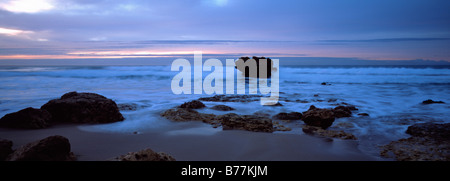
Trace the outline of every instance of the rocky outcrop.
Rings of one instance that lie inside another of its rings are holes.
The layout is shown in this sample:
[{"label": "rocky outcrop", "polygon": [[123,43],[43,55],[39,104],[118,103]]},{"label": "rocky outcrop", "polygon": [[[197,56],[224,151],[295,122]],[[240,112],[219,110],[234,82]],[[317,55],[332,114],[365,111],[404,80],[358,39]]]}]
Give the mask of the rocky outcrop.
[{"label": "rocky outcrop", "polygon": [[234,108],[224,105],[216,105],[212,107],[211,108],[211,109],[221,111],[228,111],[235,110]]},{"label": "rocky outcrop", "polygon": [[310,135],[326,137],[331,138],[337,138],[345,140],[357,140],[357,139],[353,134],[347,133],[341,130],[326,130],[319,127],[304,125],[303,124],[302,130],[305,134],[309,134]]},{"label": "rocky outcrop", "polygon": [[171,155],[161,152],[157,153],[150,149],[146,149],[136,152],[130,152],[124,155],[119,156],[114,159],[116,161],[176,161]]},{"label": "rocky outcrop", "polygon": [[423,100],[422,104],[443,104],[446,102],[440,101],[436,101],[429,99],[424,101]]},{"label": "rocky outcrop", "polygon": [[450,161],[450,123],[443,124],[427,123],[419,123],[408,127],[406,133],[410,134],[411,137],[398,140],[390,143],[381,147],[380,154],[385,157],[390,157],[400,161]]},{"label": "rocky outcrop", "polygon": [[335,119],[334,113],[333,111],[329,109],[325,109],[317,108],[316,107],[312,105],[306,112],[303,112],[302,119],[307,125],[312,126],[320,127],[324,129],[325,129],[331,126]]},{"label": "rocky outcrop", "polygon": [[17,112],[11,113],[10,113],[6,115],[0,119],[0,127],[14,128],[27,129],[36,129],[45,128],[49,126],[49,123],[52,117],[52,116],[48,111],[44,110],[37,109],[29,107],[29,108],[24,109]]},{"label": "rocky outcrop", "polygon": [[263,97],[260,95],[216,95],[212,97],[204,97],[197,99],[201,101],[216,102],[247,102],[260,101],[260,97]]},{"label": "rocky outcrop", "polygon": [[302,114],[298,112],[293,112],[287,113],[281,112],[283,113],[279,113],[273,116],[272,119],[281,120],[300,120],[302,118]]},{"label": "rocky outcrop", "polygon": [[223,130],[232,130],[234,129],[251,131],[258,132],[273,132],[273,126],[272,121],[270,118],[252,115],[239,115],[232,113],[231,113],[223,115],[217,116],[217,118],[222,124]]},{"label": "rocky outcrop", "polygon": [[183,104],[178,107],[180,108],[196,109],[198,109],[206,107],[203,103],[197,100],[193,100],[193,101],[183,103]]},{"label": "rocky outcrop", "polygon": [[[256,64],[257,68],[256,66],[257,71],[256,72],[256,76],[254,75],[250,75],[249,68],[244,67],[244,63],[251,59],[248,57],[242,57],[240,58],[235,62],[236,66],[235,68],[244,73],[245,77],[265,77],[270,78],[271,76],[273,65],[273,63],[271,59],[270,58],[253,56],[252,59],[255,60]],[[266,64],[267,68],[266,67],[267,73],[267,75],[263,75],[262,72],[260,74],[260,65],[263,60]]]},{"label": "rocky outcrop", "polygon": [[191,109],[181,108],[175,108],[167,110],[160,114],[163,117],[170,120],[179,122],[192,121],[201,121],[212,125],[216,127],[220,126],[221,122],[215,118],[217,117],[213,114],[208,114],[200,113],[196,111]]},{"label": "rocky outcrop", "polygon": [[124,119],[117,106],[115,102],[103,96],[93,93],[84,93],[70,92],[65,94],[59,99],[55,99],[50,101],[40,108],[49,112],[52,116],[51,122],[59,122],[82,123],[109,123],[114,122],[123,121]]},{"label": "rocky outcrop", "polygon": [[51,136],[25,145],[19,148],[12,153],[8,156],[7,161],[72,161],[76,159],[71,151],[71,147],[68,139],[62,136],[57,135],[55,136]]},{"label": "rocky outcrop", "polygon": [[13,152],[12,148],[13,142],[9,140],[4,139],[0,139],[0,161],[4,161],[7,157],[7,156]]}]

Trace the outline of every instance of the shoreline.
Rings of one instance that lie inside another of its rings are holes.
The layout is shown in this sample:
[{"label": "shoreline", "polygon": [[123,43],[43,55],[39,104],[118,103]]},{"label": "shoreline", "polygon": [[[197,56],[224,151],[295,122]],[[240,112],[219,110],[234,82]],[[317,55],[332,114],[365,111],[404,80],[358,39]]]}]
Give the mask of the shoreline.
[{"label": "shoreline", "polygon": [[192,122],[181,125],[189,130],[181,128],[154,130],[137,134],[113,133],[82,131],[79,127],[81,125],[61,125],[39,130],[28,130],[0,129],[0,138],[13,140],[13,150],[27,143],[41,139],[53,135],[60,135],[68,138],[71,145],[71,150],[77,157],[77,161],[102,161],[111,160],[116,157],[127,153],[149,148],[157,152],[164,152],[171,155],[178,161],[375,161],[381,159],[362,152],[358,147],[358,141],[348,140],[344,140],[320,138],[307,135],[283,133],[266,133],[243,131],[238,130],[216,131],[198,134],[193,132],[205,129],[214,129],[203,123],[195,122]]}]

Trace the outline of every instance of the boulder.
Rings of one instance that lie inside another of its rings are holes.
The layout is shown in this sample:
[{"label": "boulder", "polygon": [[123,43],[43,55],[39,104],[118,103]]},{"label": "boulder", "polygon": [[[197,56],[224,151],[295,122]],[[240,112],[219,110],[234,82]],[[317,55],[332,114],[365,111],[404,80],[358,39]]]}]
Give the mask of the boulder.
[{"label": "boulder", "polygon": [[59,99],[55,99],[50,101],[42,106],[41,109],[49,112],[52,116],[52,122],[59,122],[82,123],[109,123],[114,122],[123,121],[124,119],[118,108],[116,103],[110,99],[100,95],[93,93],[84,93],[70,92],[65,94]]},{"label": "boulder", "polygon": [[326,130],[319,127],[304,125],[303,124],[302,131],[306,134],[317,136],[327,137],[332,138],[337,138],[345,140],[357,140],[357,139],[353,134],[347,133],[341,130]]},{"label": "boulder", "polygon": [[278,114],[273,116],[272,119],[283,120],[300,120],[302,118],[302,114],[298,112],[293,112],[287,113],[281,112],[283,113],[278,113]]},{"label": "boulder", "polygon": [[258,132],[273,132],[273,126],[272,121],[270,118],[252,115],[239,115],[232,113],[231,113],[223,115],[217,116],[217,118],[222,124],[223,130],[231,130],[235,129],[240,130],[244,130]]},{"label": "boulder", "polygon": [[123,155],[119,156],[114,159],[116,161],[176,161],[173,157],[168,154],[161,152],[157,153],[150,149],[146,149],[136,152],[130,152],[125,155]]},{"label": "boulder", "polygon": [[216,127],[220,126],[220,121],[217,120],[215,115],[214,114],[210,114],[200,113],[196,111],[191,109],[181,108],[175,108],[167,110],[160,114],[163,117],[170,120],[179,122],[192,121],[201,121],[212,125]]},{"label": "boulder", "polygon": [[52,117],[50,113],[48,111],[44,110],[37,109],[29,107],[29,108],[24,109],[17,112],[11,113],[10,113],[6,115],[0,119],[0,127],[14,128],[27,129],[36,129],[45,128],[49,126],[49,121],[50,121]]},{"label": "boulder", "polygon": [[9,140],[4,139],[0,139],[0,161],[4,161],[7,157],[7,156],[13,152],[12,148],[13,142]]},{"label": "boulder", "polygon": [[211,97],[204,97],[197,99],[201,101],[216,102],[247,102],[260,101],[260,97],[263,97],[260,95],[215,95]]},{"label": "boulder", "polygon": [[211,109],[221,111],[228,111],[235,110],[234,108],[224,105],[216,105],[212,107],[211,108]]},{"label": "boulder", "polygon": [[76,159],[72,152],[70,152],[71,148],[70,144],[68,139],[62,136],[57,135],[55,136],[51,136],[25,145],[19,148],[12,153],[7,159],[9,161],[73,161]]},{"label": "boulder", "polygon": [[203,104],[203,103],[197,100],[193,100],[193,101],[183,103],[183,104],[178,107],[180,108],[196,109],[207,107]]},{"label": "boulder", "polygon": [[436,101],[429,99],[424,101],[423,100],[422,104],[437,104],[435,103],[439,104],[443,104],[445,102],[441,101]]},{"label": "boulder", "polygon": [[316,108],[316,107],[312,105],[306,112],[303,112],[302,119],[305,123],[306,124],[312,126],[320,127],[324,129],[325,129],[331,126],[335,119],[334,113],[332,110],[328,109],[324,109]]}]

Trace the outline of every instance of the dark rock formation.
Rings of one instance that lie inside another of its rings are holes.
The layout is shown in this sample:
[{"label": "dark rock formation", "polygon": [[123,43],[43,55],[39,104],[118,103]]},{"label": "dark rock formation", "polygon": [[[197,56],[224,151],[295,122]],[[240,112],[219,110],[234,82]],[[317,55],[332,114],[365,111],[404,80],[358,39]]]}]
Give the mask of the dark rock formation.
[{"label": "dark rock formation", "polygon": [[283,120],[300,120],[302,118],[302,114],[298,112],[293,112],[287,113],[281,112],[283,113],[278,113],[278,114],[272,117],[272,119]]},{"label": "dark rock formation", "polygon": [[60,122],[83,123],[108,123],[112,122],[123,121],[124,119],[117,106],[115,102],[103,96],[93,93],[84,93],[70,92],[65,94],[59,99],[55,99],[50,101],[41,107],[42,110],[47,110],[52,116],[52,122]]},{"label": "dark rock formation", "polygon": [[183,122],[186,121],[200,121],[211,124],[216,127],[220,126],[220,121],[217,120],[215,115],[213,114],[208,114],[200,113],[196,111],[191,109],[181,108],[173,108],[175,109],[170,109],[160,114],[161,116],[173,121]]},{"label": "dark rock formation", "polygon": [[320,127],[324,129],[325,129],[331,126],[335,119],[334,113],[332,110],[328,109],[324,109],[316,108],[316,107],[312,105],[306,112],[303,112],[302,120],[308,125],[313,126]]},{"label": "dark rock formation", "polygon": [[334,112],[334,116],[337,118],[346,117],[351,117],[352,113],[350,108],[347,106],[337,106],[339,107],[335,107],[332,111]]},{"label": "dark rock formation", "polygon": [[347,133],[341,130],[326,130],[319,127],[304,125],[303,124],[302,131],[306,134],[326,137],[333,138],[337,138],[345,140],[355,140],[357,139],[353,134]]},{"label": "dark rock formation", "polygon": [[136,152],[130,152],[125,155],[122,155],[113,159],[116,161],[176,161],[173,157],[168,154],[161,152],[157,153],[150,149],[146,149]]},{"label": "dark rock formation", "polygon": [[193,100],[193,101],[183,103],[183,104],[178,107],[182,108],[195,109],[203,108],[206,107],[203,103],[197,100]]},{"label": "dark rock formation", "polygon": [[221,111],[228,111],[235,110],[234,108],[224,105],[216,105],[212,107],[211,108],[211,109]]},{"label": "dark rock formation", "polygon": [[291,131],[292,129],[288,127],[287,127],[280,123],[276,121],[274,121],[273,124],[273,131]]},{"label": "dark rock formation", "polygon": [[412,136],[423,137],[427,137],[431,138],[435,140],[449,140],[450,142],[450,123],[443,124],[427,123],[419,123],[408,127],[406,133],[411,135]]},{"label": "dark rock formation", "polygon": [[133,103],[124,103],[122,104],[117,104],[119,110],[122,111],[135,111],[137,110],[139,106],[137,104]]},{"label": "dark rock formation", "polygon": [[204,97],[197,99],[201,101],[216,102],[247,102],[260,101],[260,99],[258,98],[263,97],[260,95],[216,95],[212,97]]},{"label": "dark rock formation", "polygon": [[257,132],[273,132],[273,126],[272,121],[270,118],[257,116],[253,115],[239,115],[232,113],[231,113],[223,115],[217,116],[217,119],[221,121],[223,129],[224,130],[233,130],[231,129],[245,130]]},{"label": "dark rock formation", "polygon": [[284,106],[279,102],[276,103],[271,105],[262,105],[265,106]]},{"label": "dark rock formation", "polygon": [[321,85],[331,85],[331,84],[326,82],[322,82]]},{"label": "dark rock formation", "polygon": [[369,116],[369,114],[367,113],[359,113],[358,116]]},{"label": "dark rock formation", "polygon": [[450,123],[443,124],[427,123],[419,123],[408,127],[406,132],[412,136],[410,138],[402,139],[390,143],[381,147],[380,155],[387,157],[393,157],[397,160],[402,161],[450,161]]},{"label": "dark rock formation", "polygon": [[13,142],[9,140],[4,139],[0,139],[0,161],[4,161],[7,157],[7,156],[13,152],[12,148]]},{"label": "dark rock formation", "polygon": [[8,156],[7,160],[10,161],[74,161],[75,157],[71,151],[70,153],[71,147],[68,139],[62,136],[57,135],[55,136],[51,136],[25,145],[15,150],[12,154]]},{"label": "dark rock formation", "polygon": [[[249,68],[245,66],[244,67],[244,63],[251,59],[248,57],[242,57],[238,59],[235,63],[236,64],[235,68],[242,72],[245,72],[245,77],[266,77],[270,79],[273,66],[273,63],[271,59],[270,58],[260,57],[253,56],[252,59],[255,60],[257,68],[256,76],[254,75],[250,75]],[[267,66],[267,76],[265,75],[260,74],[259,70],[260,64],[263,61],[265,61]]]},{"label": "dark rock formation", "polygon": [[439,104],[443,104],[445,102],[441,101],[434,101],[430,99],[423,101],[422,104],[435,104],[435,103]]},{"label": "dark rock formation", "polygon": [[49,126],[49,122],[52,117],[50,113],[45,110],[35,109],[30,107],[25,109],[24,109],[14,113],[10,113],[6,115],[0,119],[0,127],[14,128],[27,129],[36,129],[45,128]]}]

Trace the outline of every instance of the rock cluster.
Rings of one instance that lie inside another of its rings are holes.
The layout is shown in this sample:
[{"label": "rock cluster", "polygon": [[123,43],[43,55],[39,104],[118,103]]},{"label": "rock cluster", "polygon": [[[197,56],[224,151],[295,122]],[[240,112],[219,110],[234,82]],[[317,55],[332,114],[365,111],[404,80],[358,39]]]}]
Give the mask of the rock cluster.
[{"label": "rock cluster", "polygon": [[171,155],[161,152],[157,153],[150,149],[145,149],[137,152],[130,152],[124,155],[119,156],[114,159],[114,161],[176,161]]},{"label": "rock cluster", "polygon": [[380,154],[385,157],[392,157],[400,161],[450,161],[450,123],[443,124],[429,123],[419,123],[408,127],[406,133],[411,134],[411,137],[398,140],[390,143],[381,147],[381,151]]}]

